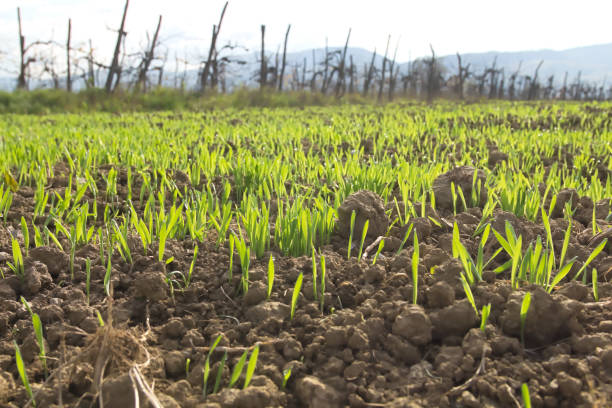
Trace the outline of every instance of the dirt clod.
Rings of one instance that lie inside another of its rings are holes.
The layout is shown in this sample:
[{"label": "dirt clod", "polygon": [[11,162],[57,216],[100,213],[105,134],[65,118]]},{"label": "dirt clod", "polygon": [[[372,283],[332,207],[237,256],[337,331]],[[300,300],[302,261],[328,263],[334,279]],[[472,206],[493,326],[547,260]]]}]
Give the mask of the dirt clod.
[{"label": "dirt clod", "polygon": [[[460,186],[466,201],[466,205],[470,206],[474,182],[476,181],[475,189],[480,181],[480,194],[476,196],[477,201],[474,205],[482,206],[487,202],[488,194],[485,184],[486,178],[484,171],[476,169],[470,166],[460,166],[440,175],[434,180],[433,187],[436,203],[436,207],[451,210],[453,209],[453,195],[451,192],[451,183],[453,183],[456,189]],[[457,209],[461,208],[462,204],[457,193],[456,198],[455,205]]]},{"label": "dirt clod", "polygon": [[362,190],[348,196],[338,209],[338,219],[336,225],[336,232],[344,238],[348,238],[350,234],[351,214],[355,211],[355,218],[353,236],[353,241],[360,240],[365,222],[369,219],[369,224],[367,232],[368,237],[384,236],[389,226],[389,220],[384,207],[382,199],[376,194],[370,191]]},{"label": "dirt clod", "polygon": [[296,384],[296,393],[302,405],[306,407],[334,408],[338,406],[341,398],[337,391],[330,386],[326,384],[316,377],[312,376],[306,376],[299,379]]}]

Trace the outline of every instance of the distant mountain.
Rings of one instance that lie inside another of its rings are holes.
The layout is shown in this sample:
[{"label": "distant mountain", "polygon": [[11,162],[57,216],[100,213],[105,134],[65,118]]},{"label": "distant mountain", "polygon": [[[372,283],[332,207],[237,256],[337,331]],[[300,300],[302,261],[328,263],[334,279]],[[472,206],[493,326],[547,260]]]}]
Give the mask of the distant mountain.
[{"label": "distant mountain", "polygon": [[[612,83],[612,43],[567,49],[561,51],[545,50],[510,52],[492,52],[461,54],[462,66],[470,65],[470,71],[478,74],[495,62],[498,69],[503,68],[507,77],[520,67],[519,75],[532,75],[539,63],[543,62],[538,74],[541,82],[546,81],[549,76],[553,75],[557,86],[561,84],[566,73],[568,77],[568,83],[572,83],[580,72],[582,82],[601,84],[605,80]],[[241,61],[241,64],[230,64],[227,75],[229,87],[245,84],[252,85],[257,83],[257,78],[259,51],[253,53],[233,55],[231,59]],[[295,67],[299,67],[300,73],[305,62],[309,72],[312,72],[313,60],[319,70],[325,57],[325,47],[315,49],[287,53],[287,63],[286,74],[290,75]],[[355,47],[349,47],[347,53],[347,66],[350,56],[361,74],[372,59],[373,51]],[[440,62],[447,68],[449,75],[457,71],[457,55],[438,56]],[[163,84],[172,87],[176,82],[173,67],[166,67]],[[186,84],[188,88],[197,86],[198,72],[193,70],[186,73]],[[7,90],[13,89],[16,82],[14,78],[0,77],[0,89]],[[49,81],[32,81],[31,87],[49,87]],[[401,71],[406,72],[410,63],[406,61],[397,61]],[[375,65],[380,68],[383,58],[380,49],[375,58]],[[268,51],[269,65],[275,65],[276,53]],[[336,52],[339,57],[342,47],[329,47],[329,52]],[[76,88],[83,84],[77,83]],[[279,61],[283,55],[278,55]]]},{"label": "distant mountain", "polygon": [[[573,83],[580,72],[581,82],[602,84],[606,79],[612,85],[612,43],[575,48],[560,51],[544,50],[513,52],[494,52],[461,54],[462,66],[470,65],[470,71],[477,74],[489,67],[495,62],[497,69],[504,69],[506,77],[520,69],[519,75],[533,75],[536,68],[541,61],[543,62],[538,74],[541,83],[545,82],[549,76],[554,75],[555,85],[560,86],[567,72],[568,85]],[[244,65],[235,65],[229,68],[227,76],[231,84],[256,84],[257,78],[259,52],[254,52],[249,54],[235,55],[234,59],[243,61]],[[325,57],[325,48],[314,49],[288,53],[286,74],[290,74],[293,67],[298,66],[301,70],[305,62],[309,72],[312,72],[313,58],[319,70]],[[371,62],[373,52],[362,48],[349,47],[347,51],[347,66],[351,55],[358,72],[362,73],[367,65]],[[440,63],[447,68],[449,75],[457,71],[457,55],[438,56]],[[196,71],[187,74],[187,84],[196,84]],[[380,68],[384,56],[378,51],[375,58],[375,65]],[[397,61],[401,71],[406,72],[410,62]],[[329,53],[336,52],[339,57],[342,47],[329,47]],[[275,53],[268,52],[269,64],[275,64]]]},{"label": "distant mountain", "polygon": [[[600,83],[607,79],[612,82],[612,44],[602,44],[559,51],[547,50],[512,52],[492,52],[467,54],[461,55],[462,65],[470,64],[477,72],[486,67],[490,67],[496,57],[496,67],[504,68],[506,75],[515,72],[521,63],[520,74],[533,75],[538,63],[543,62],[538,74],[541,81],[554,74],[556,84],[562,83],[566,71],[568,75],[568,83],[574,80],[580,71],[582,81]],[[457,59],[456,55],[440,57],[444,64],[453,72],[457,70]]]}]

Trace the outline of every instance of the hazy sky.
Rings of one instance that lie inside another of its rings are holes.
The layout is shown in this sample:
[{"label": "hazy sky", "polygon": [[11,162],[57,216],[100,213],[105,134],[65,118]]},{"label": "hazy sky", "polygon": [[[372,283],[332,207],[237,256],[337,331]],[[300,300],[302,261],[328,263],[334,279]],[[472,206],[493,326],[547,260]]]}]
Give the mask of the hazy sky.
[{"label": "hazy sky", "polygon": [[[348,0],[314,0],[306,1],[284,0],[230,0],[219,40],[221,45],[231,41],[247,47],[254,53],[260,46],[260,24],[266,24],[267,49],[274,50],[281,44],[288,24],[292,24],[288,49],[294,51],[324,46],[327,36],[330,46],[339,46],[344,43],[348,29],[352,28],[350,45],[383,52],[388,35],[392,35],[391,48],[399,41],[398,61],[403,61],[427,54],[432,43],[438,55],[460,52],[509,51],[549,48],[558,50],[580,46],[612,42],[610,23],[612,0],[584,0],[580,2],[561,0],[516,0],[512,2],[495,0],[424,0],[420,1],[378,0],[374,1]],[[110,57],[116,36],[110,29],[118,27],[125,0],[0,0],[0,69],[14,63],[18,45],[16,7],[21,6],[24,32],[27,41],[52,39],[64,44],[68,17],[72,18],[74,44],[80,44],[92,39],[97,55]],[[145,43],[146,32],[153,33],[159,14],[163,15],[161,37],[173,60],[175,52],[194,60],[206,53],[213,25],[217,22],[224,0],[131,0],[126,22],[128,50],[137,50]]]}]

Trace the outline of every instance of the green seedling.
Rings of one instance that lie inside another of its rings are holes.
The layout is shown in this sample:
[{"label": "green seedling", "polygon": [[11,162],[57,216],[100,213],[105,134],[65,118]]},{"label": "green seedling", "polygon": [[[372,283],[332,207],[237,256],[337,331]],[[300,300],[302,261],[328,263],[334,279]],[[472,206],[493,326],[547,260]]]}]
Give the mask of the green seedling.
[{"label": "green seedling", "polygon": [[570,271],[574,263],[577,259],[575,256],[573,259],[572,259],[558,271],[553,280],[551,284],[546,289],[548,293],[551,293],[552,291],[561,281]]},{"label": "green seedling", "polygon": [[46,377],[48,373],[47,366],[47,361],[44,340],[42,323],[39,315],[33,312],[29,304],[25,298],[21,295],[20,299],[22,303],[26,308],[30,314],[33,325],[35,335],[37,343],[39,347],[39,359],[42,364],[45,377]]},{"label": "green seedling", "polygon": [[189,286],[191,282],[193,272],[196,264],[199,247],[196,244],[194,247],[192,261],[191,261],[185,285],[185,288]]},{"label": "green seedling", "polygon": [[283,370],[283,374],[282,389],[285,389],[288,382],[291,376],[292,369],[290,368],[286,368],[288,369]]},{"label": "green seedling", "polygon": [[325,258],[322,254],[320,258],[321,266],[321,270],[320,295],[319,300],[320,298],[320,309],[322,314],[324,310],[324,298],[325,292],[326,286],[325,288],[326,282],[325,284],[326,274],[326,263]]},{"label": "green seedling", "polygon": [[594,300],[599,303],[598,286],[598,273],[596,268],[593,268],[592,273],[592,288]]},{"label": "green seedling", "polygon": [[215,394],[217,393],[220,387],[221,383],[222,376],[227,358],[228,354],[227,351],[225,351],[220,363],[218,369],[212,393]]},{"label": "green seedling", "polygon": [[88,257],[86,260],[86,298],[87,304],[89,307],[90,301],[90,294],[91,274],[91,261]]},{"label": "green seedling", "polygon": [[522,401],[523,399],[524,408],[531,408],[531,402],[529,390],[527,383],[523,383],[521,387]]},{"label": "green seedling", "polygon": [[275,270],[274,259],[272,255],[270,255],[267,272],[267,299],[269,299],[271,295],[273,287],[275,274]]},{"label": "green seedling", "polygon": [[190,368],[191,359],[189,358],[186,359],[185,368],[185,374],[187,378],[189,376]]},{"label": "green seedling", "polygon": [[234,235],[230,235],[229,240],[229,267],[228,276],[230,283],[233,277],[233,263],[235,243],[235,239]]},{"label": "green seedling", "polygon": [[259,350],[259,344],[257,344],[254,348],[249,359],[245,376],[245,380],[244,382],[243,389],[246,389],[250,383],[254,374],[256,367],[258,358]]},{"label": "green seedling", "polygon": [[414,227],[414,224],[410,224],[407,229],[403,239],[397,252],[396,251],[396,255],[400,253],[403,249]]},{"label": "green seedling", "polygon": [[504,250],[507,252],[511,259],[511,284],[512,288],[517,289],[518,285],[517,272],[519,269],[522,257],[522,235],[517,238],[513,227],[507,220],[505,225],[506,239],[494,229],[493,231],[498,241]]},{"label": "green seedling", "polygon": [[111,249],[108,255],[108,257],[106,271],[104,279],[104,286],[105,292],[107,297],[111,297],[111,280],[112,266],[111,262],[112,254],[112,246]]},{"label": "green seedling", "polygon": [[29,229],[28,228],[27,223],[24,217],[21,217],[21,222],[20,220],[22,233],[24,240],[24,245],[25,255],[26,259],[28,257],[30,241]]},{"label": "green seedling", "polygon": [[470,304],[474,310],[477,318],[479,317],[479,314],[471,288],[464,274],[462,273],[461,272],[460,277],[465,294]]},{"label": "green seedling", "polygon": [[247,356],[248,350],[245,350],[241,356],[238,362],[234,368],[231,375],[228,387],[231,388],[235,385],[239,378],[242,373],[244,366],[246,363]]},{"label": "green seedling", "polygon": [[312,254],[311,261],[312,259],[313,287],[313,294],[315,301],[318,300],[317,281],[318,275],[317,271],[316,256],[314,246],[312,249]]},{"label": "green seedling", "polygon": [[35,408],[36,404],[32,390],[30,386],[21,352],[18,345],[16,341],[14,341],[15,352],[15,356],[17,369],[23,385],[29,398],[32,402],[32,404]]},{"label": "green seedling", "polygon": [[96,312],[97,318],[99,326],[100,327],[104,327],[105,325],[104,321],[99,311],[97,309]]},{"label": "green seedling", "polygon": [[482,307],[481,318],[480,330],[485,333],[486,324],[487,324],[490,313],[491,308],[491,304],[490,303]]},{"label": "green seedling", "polygon": [[520,331],[521,343],[524,349],[525,345],[524,335],[525,333],[525,326],[527,314],[530,306],[531,298],[531,293],[527,292],[524,296],[521,306],[520,313]]},{"label": "green seedling", "polygon": [[379,244],[377,250],[373,259],[372,265],[375,265],[378,258],[384,247],[385,241],[386,240],[382,239]]},{"label": "green seedling", "polygon": [[247,246],[246,242],[242,236],[235,238],[234,242],[239,255],[242,273],[241,278],[242,291],[245,295],[248,291],[249,283],[250,253],[250,247]]},{"label": "green seedling", "polygon": [[218,345],[224,335],[219,335],[215,340],[211,346],[209,350],[208,354],[205,360],[203,372],[203,397],[206,398],[207,394],[207,386],[210,373],[210,358],[213,352]]},{"label": "green seedling", "polygon": [[293,320],[294,314],[297,307],[298,298],[300,293],[303,279],[303,273],[300,273],[297,279],[293,290],[291,302],[290,319]]},{"label": "green seedling", "polygon": [[415,232],[413,244],[414,246],[413,250],[411,268],[412,266],[413,293],[413,304],[417,304],[418,290],[418,274],[419,252],[419,244],[417,235]]},{"label": "green seedling", "polygon": [[350,225],[350,229],[348,245],[347,252],[347,259],[350,259],[351,254],[352,244],[354,229],[356,214],[354,210],[353,210],[351,214]]},{"label": "green seedling", "polygon": [[573,280],[575,280],[579,278],[583,273],[586,269],[589,264],[594,260],[605,247],[608,241],[607,237],[594,249],[578,272],[574,277]]},{"label": "green seedling", "polygon": [[366,220],[363,227],[362,233],[359,250],[358,257],[359,258],[356,259],[361,260],[363,248],[365,240],[369,226],[369,220]]},{"label": "green seedling", "polygon": [[13,259],[13,263],[8,263],[9,268],[19,277],[19,279],[23,281],[24,277],[24,262],[22,252],[18,242],[16,238],[12,237],[11,238],[12,253]]}]

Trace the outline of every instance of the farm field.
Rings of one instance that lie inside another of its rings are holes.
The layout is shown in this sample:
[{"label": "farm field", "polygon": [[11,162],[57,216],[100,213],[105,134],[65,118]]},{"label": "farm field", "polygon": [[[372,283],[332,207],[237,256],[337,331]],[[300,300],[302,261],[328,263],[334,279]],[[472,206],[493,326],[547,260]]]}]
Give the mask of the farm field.
[{"label": "farm field", "polygon": [[0,406],[130,407],[135,405],[157,407],[523,407],[606,407],[612,403],[612,103],[499,103],[493,104],[398,104],[294,109],[229,109],[192,113],[75,114],[36,116],[4,114],[0,121]]}]

